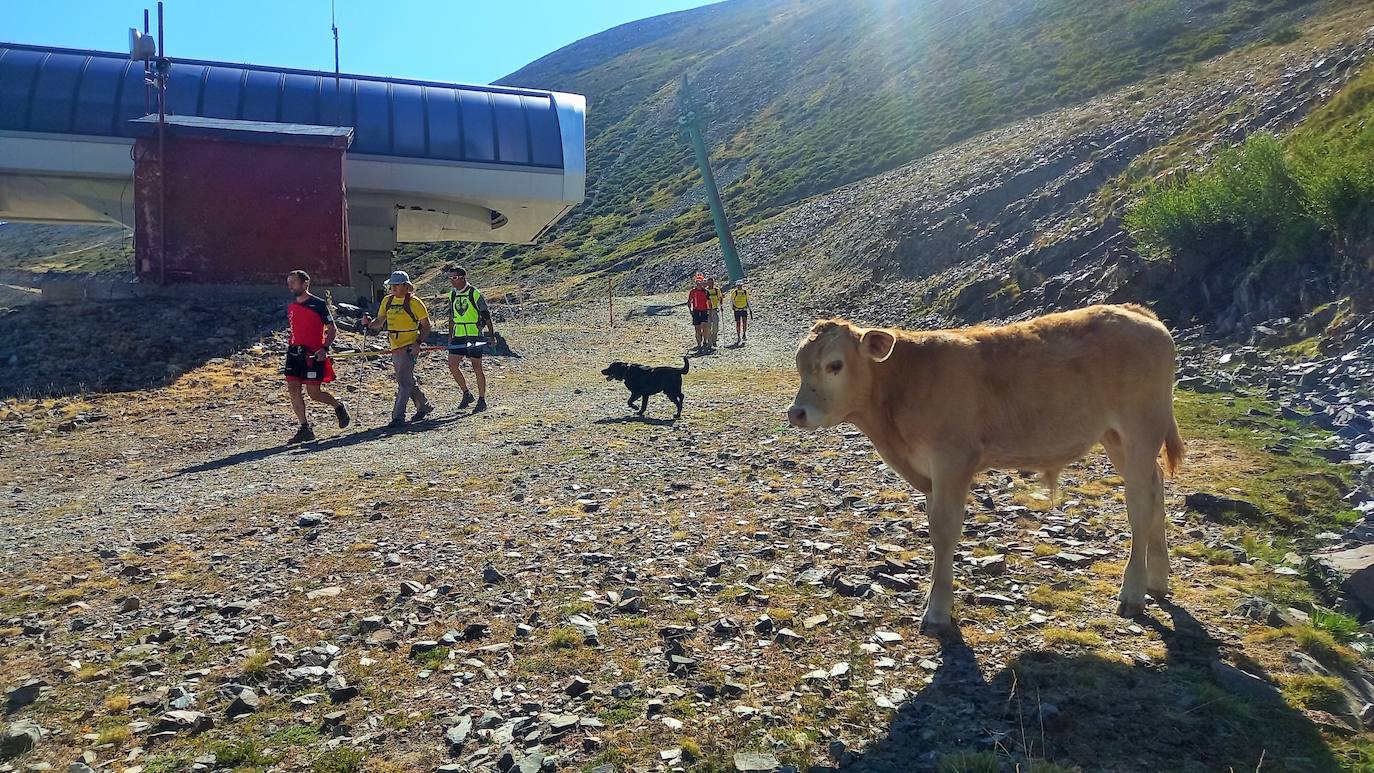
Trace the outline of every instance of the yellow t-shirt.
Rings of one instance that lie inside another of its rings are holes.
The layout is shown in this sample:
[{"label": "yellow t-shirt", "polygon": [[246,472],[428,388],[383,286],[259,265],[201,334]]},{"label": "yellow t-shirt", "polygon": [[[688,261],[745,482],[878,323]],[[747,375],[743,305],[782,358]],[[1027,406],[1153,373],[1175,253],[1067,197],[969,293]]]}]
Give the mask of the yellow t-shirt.
[{"label": "yellow t-shirt", "polygon": [[428,319],[427,309],[419,297],[412,294],[409,299],[409,314],[406,309],[406,305],[389,294],[382,302],[380,316],[384,316],[389,338],[390,349],[394,350],[408,346],[419,340],[420,321]]},{"label": "yellow t-shirt", "polygon": [[713,287],[706,289],[711,309],[719,309],[721,304],[722,296],[722,292],[720,288]]},{"label": "yellow t-shirt", "polygon": [[737,288],[731,291],[731,298],[733,307],[737,310],[743,310],[747,308],[749,303],[749,296],[748,291],[742,288]]}]

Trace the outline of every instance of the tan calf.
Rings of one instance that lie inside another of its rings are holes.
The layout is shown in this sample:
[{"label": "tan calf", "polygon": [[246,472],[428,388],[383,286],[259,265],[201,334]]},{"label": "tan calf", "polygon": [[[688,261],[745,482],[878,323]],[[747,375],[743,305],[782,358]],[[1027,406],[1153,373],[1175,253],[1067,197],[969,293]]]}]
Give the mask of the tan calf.
[{"label": "tan calf", "polygon": [[1119,614],[1130,617],[1143,611],[1147,593],[1160,600],[1169,592],[1162,471],[1157,460],[1162,446],[1170,475],[1180,466],[1184,449],[1171,408],[1176,356],[1171,334],[1149,309],[1130,304],[1094,306],[1000,327],[975,327],[924,332],[861,328],[842,320],[818,321],[795,355],[801,384],[788,416],[794,427],[821,428],[848,422],[867,434],[886,463],[925,495],[935,561],[922,629],[937,634],[951,625],[953,556],[962,530],[966,499],[975,475],[990,468],[1041,471],[1052,484],[1060,471],[1100,442],[1125,483],[1131,546],[1119,596]]}]

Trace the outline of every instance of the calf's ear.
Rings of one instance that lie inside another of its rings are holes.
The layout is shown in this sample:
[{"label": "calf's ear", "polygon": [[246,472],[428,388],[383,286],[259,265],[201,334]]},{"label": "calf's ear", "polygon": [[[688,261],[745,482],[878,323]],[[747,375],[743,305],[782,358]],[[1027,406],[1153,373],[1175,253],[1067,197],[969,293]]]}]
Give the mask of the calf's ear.
[{"label": "calf's ear", "polygon": [[862,352],[876,362],[884,362],[890,357],[895,347],[896,339],[894,334],[885,330],[877,329],[870,329],[863,333],[860,340],[860,348]]}]

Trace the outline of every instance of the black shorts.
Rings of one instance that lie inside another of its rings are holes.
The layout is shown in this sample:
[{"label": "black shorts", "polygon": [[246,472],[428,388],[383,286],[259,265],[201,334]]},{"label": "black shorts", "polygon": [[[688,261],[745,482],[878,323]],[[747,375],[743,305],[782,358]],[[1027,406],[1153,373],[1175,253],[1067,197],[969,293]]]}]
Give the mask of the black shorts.
[{"label": "black shorts", "polygon": [[327,357],[322,361],[315,359],[313,352],[301,345],[293,345],[288,347],[283,370],[287,382],[320,383],[328,383],[336,380],[331,359]]},{"label": "black shorts", "polygon": [[487,342],[482,336],[459,336],[453,338],[448,347],[449,356],[466,357],[474,359],[481,359],[484,355]]},{"label": "black shorts", "polygon": [[691,310],[692,320],[692,324],[696,326],[708,324],[709,318],[709,310]]},{"label": "black shorts", "polygon": [[736,321],[746,320],[749,313],[747,309],[738,309],[733,313]]}]

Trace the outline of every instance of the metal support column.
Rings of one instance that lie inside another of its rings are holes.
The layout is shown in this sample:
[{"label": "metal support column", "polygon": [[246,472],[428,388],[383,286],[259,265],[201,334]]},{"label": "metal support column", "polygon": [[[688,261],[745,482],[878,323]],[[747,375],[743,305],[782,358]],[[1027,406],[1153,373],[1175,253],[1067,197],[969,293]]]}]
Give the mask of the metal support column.
[{"label": "metal support column", "polygon": [[709,160],[709,156],[703,138],[701,124],[702,118],[688,80],[684,74],[679,95],[680,110],[679,125],[692,146],[703,180],[710,210],[726,266],[733,283],[744,279],[744,271],[738,255],[731,230]]}]

